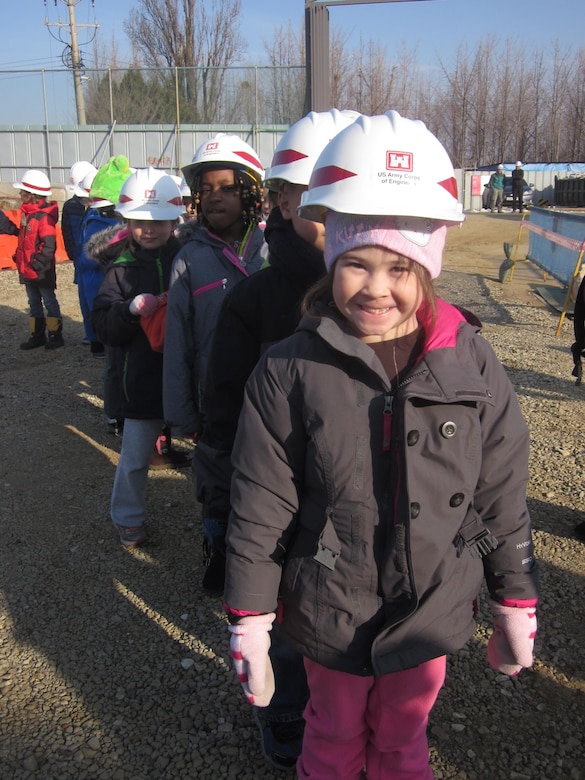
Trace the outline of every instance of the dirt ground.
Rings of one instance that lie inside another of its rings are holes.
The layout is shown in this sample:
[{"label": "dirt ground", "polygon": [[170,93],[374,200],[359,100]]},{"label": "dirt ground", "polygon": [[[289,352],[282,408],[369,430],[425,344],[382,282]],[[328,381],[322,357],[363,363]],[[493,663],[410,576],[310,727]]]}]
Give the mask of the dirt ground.
[{"label": "dirt ground", "polygon": [[[230,663],[220,602],[201,592],[200,526],[189,471],[152,472],[148,485],[149,546],[132,554],[119,548],[108,519],[108,501],[121,440],[107,433],[101,400],[103,363],[82,346],[83,331],[71,264],[58,266],[58,295],[64,319],[64,349],[21,351],[18,345],[28,337],[27,299],[14,270],[0,271],[0,416],[3,453],[0,472],[0,777],[13,780],[164,780],[237,777],[241,780],[282,777],[263,762],[248,706],[239,695]],[[461,229],[449,229],[444,262],[445,284],[458,285],[458,278],[472,279],[459,303],[485,317],[487,337],[492,337],[518,391],[529,423],[534,426],[534,481],[530,490],[531,511],[538,522],[537,542],[547,594],[539,642],[539,663],[517,682],[501,681],[488,669],[484,654],[472,646],[453,659],[448,683],[431,722],[431,755],[436,777],[445,780],[585,780],[581,727],[585,721],[583,656],[582,585],[585,574],[581,545],[571,538],[573,525],[584,516],[573,507],[585,497],[582,487],[583,449],[579,432],[563,435],[581,415],[583,391],[571,381],[568,351],[572,331],[567,323],[559,340],[553,336],[558,318],[534,292],[545,280],[531,262],[518,262],[512,283],[497,282],[505,242],[517,242],[521,218],[507,214],[469,214]],[[517,257],[526,255],[528,231],[524,229]],[[486,642],[484,629],[472,643]],[[550,278],[545,284],[560,289]]]},{"label": "dirt ground", "polygon": [[[21,351],[17,346],[28,337],[28,311],[24,289],[18,283],[16,272],[9,270],[0,271],[0,357],[2,368],[0,398],[3,402],[1,414],[16,415],[23,425],[32,426],[36,437],[25,436],[25,430],[13,433],[19,440],[18,468],[10,468],[11,485],[24,495],[30,495],[31,478],[44,503],[44,514],[58,516],[62,510],[61,481],[64,475],[75,475],[75,480],[84,484],[95,480],[95,458],[105,459],[115,467],[120,442],[106,433],[102,411],[102,362],[90,356],[88,348],[82,344],[83,332],[76,287],[72,282],[72,265],[66,262],[58,266],[58,297],[62,310],[65,347],[54,352],[45,350]],[[449,229],[444,260],[444,271],[460,271],[497,281],[499,265],[504,258],[503,243],[520,241],[517,257],[524,258],[527,249],[528,231],[524,229],[520,234],[520,217],[504,214],[469,214],[462,227]],[[517,263],[512,282],[502,286],[502,300],[519,298],[532,306],[547,307],[532,291],[543,282],[543,274],[529,262]],[[36,482],[39,466],[50,471],[43,474],[42,483]],[[11,457],[2,464],[3,468],[16,465]],[[71,413],[83,413],[80,421]],[[546,282],[560,288],[553,279]],[[92,457],[87,458],[88,443]]]}]

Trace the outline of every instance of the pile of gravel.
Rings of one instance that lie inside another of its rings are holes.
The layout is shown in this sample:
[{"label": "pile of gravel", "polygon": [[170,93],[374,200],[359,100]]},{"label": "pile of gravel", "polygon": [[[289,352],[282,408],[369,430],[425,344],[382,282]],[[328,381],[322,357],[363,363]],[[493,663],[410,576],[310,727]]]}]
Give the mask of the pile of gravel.
[{"label": "pile of gravel", "polygon": [[[65,349],[22,353],[17,344],[26,338],[25,296],[12,270],[0,274],[0,338],[2,422],[0,584],[0,777],[13,780],[142,780],[233,777],[242,780],[288,776],[269,767],[262,757],[250,710],[233,676],[221,602],[201,592],[201,532],[189,472],[154,472],[149,481],[150,543],[140,551],[122,551],[107,519],[109,496],[120,440],[107,433],[101,404],[102,364],[84,348],[71,266],[59,268],[59,294],[65,316]],[[473,310],[484,322],[484,333],[507,368],[532,432],[530,499],[543,592],[534,667],[513,680],[490,671],[484,654],[489,624],[483,605],[474,641],[449,660],[448,678],[430,722],[431,759],[436,778],[444,780],[579,780],[585,777],[582,741],[585,721],[585,622],[583,618],[584,546],[572,537],[573,526],[583,519],[583,389],[570,376],[571,323],[555,338],[558,316],[548,308],[511,300],[499,283],[473,274],[445,270],[438,285],[443,296]]]}]

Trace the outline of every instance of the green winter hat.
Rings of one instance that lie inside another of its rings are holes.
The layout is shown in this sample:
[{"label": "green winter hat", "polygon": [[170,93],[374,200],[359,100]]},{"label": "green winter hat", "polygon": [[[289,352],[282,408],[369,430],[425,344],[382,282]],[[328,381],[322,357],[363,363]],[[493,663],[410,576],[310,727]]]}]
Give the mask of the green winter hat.
[{"label": "green winter hat", "polygon": [[122,155],[118,155],[110,158],[108,162],[99,169],[90,188],[89,197],[92,201],[91,206],[99,206],[112,205],[118,202],[119,194],[123,184],[131,174],[128,158]]}]

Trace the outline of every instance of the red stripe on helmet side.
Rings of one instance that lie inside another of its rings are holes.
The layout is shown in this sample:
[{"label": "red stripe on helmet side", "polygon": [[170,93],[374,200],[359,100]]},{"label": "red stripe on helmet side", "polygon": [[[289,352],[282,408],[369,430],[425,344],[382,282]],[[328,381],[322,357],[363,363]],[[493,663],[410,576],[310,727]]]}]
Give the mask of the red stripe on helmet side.
[{"label": "red stripe on helmet side", "polygon": [[457,200],[458,195],[457,184],[455,177],[450,178],[437,183],[444,188],[450,194]]},{"label": "red stripe on helmet side", "polygon": [[27,187],[31,188],[45,192],[50,192],[50,186],[48,187],[42,187],[38,185],[34,184],[31,184],[25,181],[22,182],[23,187]]},{"label": "red stripe on helmet side", "polygon": [[250,154],[244,151],[236,151],[233,153],[258,169],[262,169],[262,164],[257,158]]},{"label": "red stripe on helmet side", "polygon": [[284,149],[275,153],[273,158],[271,167],[275,167],[279,165],[289,164],[306,158],[309,156],[293,149]]},{"label": "red stripe on helmet side", "polygon": [[341,168],[337,166],[325,166],[314,171],[311,177],[309,188],[331,185],[332,184],[357,175],[356,173]]}]

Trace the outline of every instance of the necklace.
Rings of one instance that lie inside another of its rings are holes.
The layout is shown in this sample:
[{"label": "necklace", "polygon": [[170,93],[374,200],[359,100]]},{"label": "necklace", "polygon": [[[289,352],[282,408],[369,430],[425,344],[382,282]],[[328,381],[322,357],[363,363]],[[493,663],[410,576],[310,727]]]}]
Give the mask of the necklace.
[{"label": "necklace", "polygon": [[[393,362],[395,373],[395,378],[392,384],[392,389],[395,390],[398,388],[399,380],[398,373],[398,369],[396,357],[396,347],[394,343],[392,347],[392,352]],[[395,382],[395,387],[394,385]]]}]

